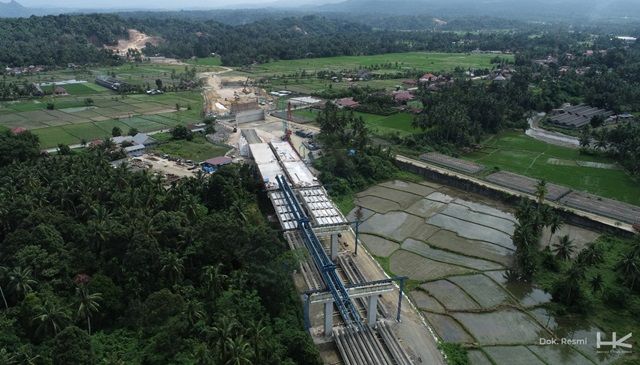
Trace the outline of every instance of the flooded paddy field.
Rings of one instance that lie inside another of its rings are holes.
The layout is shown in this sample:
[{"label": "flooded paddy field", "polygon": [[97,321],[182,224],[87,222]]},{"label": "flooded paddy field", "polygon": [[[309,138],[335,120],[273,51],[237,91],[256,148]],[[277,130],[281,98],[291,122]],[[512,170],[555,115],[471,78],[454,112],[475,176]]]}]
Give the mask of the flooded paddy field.
[{"label": "flooded paddy field", "polygon": [[[494,200],[430,182],[412,183],[401,181],[384,182],[356,195],[356,206],[361,208],[363,222],[360,226],[360,238],[371,254],[377,257],[390,274],[406,276],[411,279],[410,297],[437,335],[444,341],[463,344],[468,350],[470,363],[475,365],[560,364],[609,364],[618,359],[618,354],[604,356],[597,351],[595,337],[599,329],[585,320],[576,318],[556,318],[544,307],[551,302],[551,295],[533,285],[508,283],[504,275],[511,262],[515,248],[511,239],[516,223],[512,208]],[[579,249],[598,238],[599,234],[579,227],[564,225],[553,237],[569,234]],[[542,345],[540,340],[554,338],[587,339],[587,344]],[[539,246],[545,247],[552,238],[549,231],[544,231]]]}]

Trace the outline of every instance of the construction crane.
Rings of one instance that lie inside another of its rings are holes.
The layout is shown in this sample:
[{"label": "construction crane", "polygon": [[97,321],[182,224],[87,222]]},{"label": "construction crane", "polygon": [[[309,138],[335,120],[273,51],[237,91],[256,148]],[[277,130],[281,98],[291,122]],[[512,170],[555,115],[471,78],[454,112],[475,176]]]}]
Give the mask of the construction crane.
[{"label": "construction crane", "polygon": [[286,119],[283,119],[283,140],[286,141],[290,141],[291,136],[292,132],[290,128],[289,127],[289,121],[293,121],[292,106],[290,102],[289,102],[287,106],[287,112]]}]

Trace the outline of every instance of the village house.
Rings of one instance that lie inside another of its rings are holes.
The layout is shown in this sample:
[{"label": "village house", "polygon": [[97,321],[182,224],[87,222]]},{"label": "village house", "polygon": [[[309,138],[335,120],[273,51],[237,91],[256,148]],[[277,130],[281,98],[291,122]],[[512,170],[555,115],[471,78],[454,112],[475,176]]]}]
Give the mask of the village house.
[{"label": "village house", "polygon": [[56,86],[53,91],[53,94],[56,96],[67,96],[69,95],[66,90],[62,87],[60,86]]},{"label": "village house", "polygon": [[393,93],[393,98],[396,103],[406,105],[407,102],[412,100],[415,98],[413,94],[407,91],[398,91]]},{"label": "village house", "polygon": [[349,98],[345,98],[337,99],[335,102],[336,105],[341,108],[346,108],[353,109],[358,107],[359,105],[360,104],[351,97],[347,97]]},{"label": "village house", "polygon": [[424,75],[419,79],[420,84],[421,83],[429,83],[438,81],[439,77],[431,73],[428,73]]}]

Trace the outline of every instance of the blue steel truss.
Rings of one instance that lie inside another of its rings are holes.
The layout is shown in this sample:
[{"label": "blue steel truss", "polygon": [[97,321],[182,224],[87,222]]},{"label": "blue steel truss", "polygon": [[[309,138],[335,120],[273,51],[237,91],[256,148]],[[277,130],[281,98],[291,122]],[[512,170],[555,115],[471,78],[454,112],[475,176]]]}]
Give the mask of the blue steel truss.
[{"label": "blue steel truss", "polygon": [[341,316],[344,321],[346,326],[360,328],[362,327],[362,320],[346,288],[338,276],[336,270],[336,266],[327,255],[321,243],[312,228],[309,219],[297,199],[291,187],[283,176],[277,176],[276,178],[290,210],[298,224],[298,228],[303,238],[304,243],[321,275],[326,286],[331,293]]}]

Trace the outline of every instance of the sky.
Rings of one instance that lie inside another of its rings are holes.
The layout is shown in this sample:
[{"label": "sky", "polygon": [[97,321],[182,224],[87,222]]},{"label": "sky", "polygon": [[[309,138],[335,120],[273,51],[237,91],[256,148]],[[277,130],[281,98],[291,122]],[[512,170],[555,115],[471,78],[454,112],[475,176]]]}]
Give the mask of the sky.
[{"label": "sky", "polygon": [[[28,7],[69,8],[86,8],[97,9],[120,8],[153,9],[170,9],[211,8],[232,7],[236,8],[259,5],[268,6],[273,4],[295,6],[302,5],[332,3],[339,2],[342,0],[255,0],[182,0],[178,1],[174,0],[138,0],[134,1],[126,0],[111,0],[107,1],[91,0],[16,0],[22,5]],[[9,0],[0,0],[4,2]]]}]

